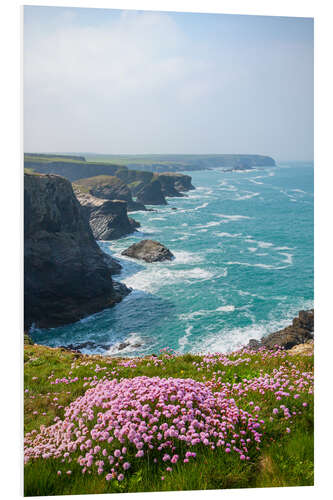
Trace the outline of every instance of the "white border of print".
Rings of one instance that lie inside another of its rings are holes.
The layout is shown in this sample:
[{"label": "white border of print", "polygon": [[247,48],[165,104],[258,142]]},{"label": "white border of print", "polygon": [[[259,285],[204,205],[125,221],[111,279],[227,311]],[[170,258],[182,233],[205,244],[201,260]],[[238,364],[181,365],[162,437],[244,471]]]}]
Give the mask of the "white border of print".
[{"label": "white border of print", "polygon": [[[329,325],[331,304],[332,262],[332,169],[332,76],[331,49],[333,45],[331,21],[333,10],[327,0],[282,0],[271,2],[264,0],[155,0],[78,0],[64,1],[51,0],[47,2],[27,1],[27,5],[41,5],[171,11],[206,12],[307,17],[315,17],[315,288],[316,334],[316,436],[315,487],[258,489],[205,491],[205,497],[218,498],[222,495],[228,498],[264,499],[268,495],[272,498],[286,497],[308,499],[318,495],[325,500],[331,490],[331,471],[332,457],[330,450],[332,443],[331,421],[332,377],[330,370],[333,334]],[[2,474],[1,489],[2,496],[7,499],[21,498],[23,489],[22,468],[22,393],[23,361],[22,357],[23,329],[22,299],[23,293],[23,269],[22,148],[21,47],[22,39],[21,20],[22,2],[15,0],[5,0],[1,5],[1,47],[2,53],[1,100],[1,136],[2,140],[1,163],[2,170],[1,207],[3,240],[1,246],[2,321],[1,396],[1,444],[0,465]],[[163,493],[164,498],[199,498],[202,492]],[[99,495],[79,495],[76,499],[101,499]],[[157,499],[161,493],[149,493],[149,499]],[[148,498],[147,494],[136,494],[135,499]],[[121,500],[135,497],[128,494],[122,494]],[[73,498],[65,496],[53,498]]]}]

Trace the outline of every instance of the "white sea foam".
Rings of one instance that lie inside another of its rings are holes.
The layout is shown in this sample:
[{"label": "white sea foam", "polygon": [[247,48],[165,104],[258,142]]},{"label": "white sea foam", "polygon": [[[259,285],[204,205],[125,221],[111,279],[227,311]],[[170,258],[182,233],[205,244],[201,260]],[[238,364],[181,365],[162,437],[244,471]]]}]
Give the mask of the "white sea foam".
[{"label": "white sea foam", "polygon": [[191,333],[193,326],[189,326],[185,329],[185,333],[184,336],[178,339],[179,350],[180,352],[184,352],[184,349],[187,344],[188,344]]},{"label": "white sea foam", "polygon": [[275,249],[276,251],[280,251],[281,249],[281,251],[286,250],[294,250],[294,248],[285,246],[281,246],[283,247],[276,247]]},{"label": "white sea foam", "polygon": [[212,272],[206,270],[198,267],[187,270],[182,270],[174,269],[170,266],[161,266],[157,263],[149,265],[143,270],[122,280],[127,286],[136,290],[141,290],[150,293],[156,292],[158,290],[163,286],[181,282],[204,281],[210,279],[214,276]]},{"label": "white sea foam", "polygon": [[256,252],[257,250],[257,248],[253,247],[248,247],[248,250],[251,252]]},{"label": "white sea foam", "polygon": [[217,335],[215,334],[210,334],[202,340],[194,345],[191,352],[212,353],[217,352],[228,353],[236,350],[242,347],[248,343],[250,339],[260,340],[264,336],[269,333],[280,329],[289,324],[288,320],[280,322],[274,321],[268,322],[265,324],[254,324],[250,326],[223,330]]},{"label": "white sea foam", "polygon": [[285,257],[286,257],[285,260],[282,261],[282,263],[290,264],[290,266],[293,262],[293,255],[289,253],[284,253],[280,252],[279,254]]},{"label": "white sea foam", "polygon": [[[300,298],[298,302],[281,313],[280,317],[285,318],[280,320],[271,317],[266,321],[256,322],[254,316],[250,326],[224,329],[217,333],[209,333],[209,328],[203,331],[208,334],[203,336],[194,343],[191,352],[210,353],[218,352],[225,353],[231,352],[246,345],[250,339],[254,339],[258,340],[270,333],[280,330],[289,325],[299,310],[303,309],[306,310],[313,307],[313,301]],[[246,295],[254,295],[247,292],[242,293]]]},{"label": "white sea foam", "polygon": [[215,236],[220,237],[236,238],[242,236],[242,233],[231,233],[225,232],[221,232],[219,233],[214,233]]},{"label": "white sea foam", "polygon": [[140,229],[135,232],[135,236],[143,236],[147,234],[155,234],[163,232],[159,229],[155,228],[150,228],[146,226],[141,226]]},{"label": "white sea foam", "polygon": [[204,202],[202,205],[198,206],[193,209],[195,211],[199,210],[208,206],[208,202]]},{"label": "white sea foam", "polygon": [[173,265],[184,264],[190,264],[197,263],[202,261],[202,257],[198,253],[194,253],[183,250],[179,250],[177,251],[173,251],[174,257],[175,255],[175,260],[171,261],[165,264]]},{"label": "white sea foam", "polygon": [[235,310],[235,306],[233,305],[224,305],[226,306],[221,306],[216,309],[216,311],[223,312],[233,312]]},{"label": "white sea foam", "polygon": [[291,189],[291,191],[298,192],[300,193],[307,194],[306,192],[301,189]]},{"label": "white sea foam", "polygon": [[218,226],[222,224],[224,222],[222,221],[212,221],[210,222],[209,222],[203,225],[198,225],[194,227],[196,228],[208,228]]},{"label": "white sea foam", "polygon": [[[118,342],[110,347],[108,351],[104,354],[108,355],[112,355],[119,356],[123,354],[127,355],[133,352],[140,350],[140,351],[144,350],[144,345],[145,343],[142,337],[136,332],[131,332],[125,339],[120,342]],[[122,349],[118,349],[122,343],[130,344]]]},{"label": "white sea foam", "polygon": [[219,185],[220,186],[219,189],[221,191],[236,191],[238,190],[234,185],[230,184],[229,185],[226,181],[222,181]]},{"label": "white sea foam", "polygon": [[257,243],[258,247],[263,248],[267,248],[275,246],[272,244],[274,243],[269,242],[259,241]]},{"label": "white sea foam", "polygon": [[249,179],[249,181],[253,183],[258,185],[262,185],[263,183],[264,182],[257,181],[254,179]]},{"label": "white sea foam", "polygon": [[227,223],[233,221],[239,221],[247,219],[251,219],[251,217],[242,215],[236,215],[219,214],[215,213],[214,215],[221,218],[224,223]]},{"label": "white sea foam", "polygon": [[189,313],[180,314],[179,313],[178,318],[183,321],[194,321],[198,320],[203,317],[211,316],[212,315],[216,315],[216,312],[231,312],[235,310],[235,307],[232,305],[224,305],[226,306],[221,306],[216,309],[210,310],[203,310],[193,311]]},{"label": "white sea foam", "polygon": [[275,269],[273,270],[283,269],[288,266],[280,266],[280,267],[268,264],[259,263],[255,263],[251,264],[252,263],[233,261],[229,261],[231,262],[227,262],[227,265],[239,265],[247,267],[257,267],[265,269]]},{"label": "white sea foam", "polygon": [[248,194],[242,195],[238,195],[235,199],[235,201],[238,201],[250,199],[254,197],[259,196],[260,193],[256,192],[245,192]]}]

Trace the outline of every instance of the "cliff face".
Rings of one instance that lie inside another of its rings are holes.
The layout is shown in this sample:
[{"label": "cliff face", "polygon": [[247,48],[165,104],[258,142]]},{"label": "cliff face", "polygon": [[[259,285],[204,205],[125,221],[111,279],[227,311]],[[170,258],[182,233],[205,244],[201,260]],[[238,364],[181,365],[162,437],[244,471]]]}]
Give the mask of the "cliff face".
[{"label": "cliff face", "polygon": [[195,189],[191,182],[192,180],[191,176],[182,174],[166,172],[162,174],[155,174],[157,180],[161,183],[162,191],[164,196],[177,197],[181,197],[183,196],[182,192],[190,190]]},{"label": "cliff face", "polygon": [[78,188],[98,198],[101,198],[105,200],[122,200],[127,202],[127,211],[145,210],[145,205],[135,202],[132,198],[132,194],[130,188],[120,179],[114,176],[101,175],[89,178],[81,179],[74,183],[74,187],[80,187]]},{"label": "cliff face", "polygon": [[90,225],[95,239],[104,240],[113,240],[134,232],[136,228],[141,225],[133,219],[128,217],[127,212],[127,205],[126,201],[120,200],[107,200],[95,197],[87,193],[83,193],[77,189],[75,189],[75,194]]},{"label": "cliff face", "polygon": [[153,180],[142,187],[137,193],[137,202],[150,205],[166,205],[167,203],[164,196],[162,189],[161,183],[157,180]]},{"label": "cliff face", "polygon": [[24,288],[25,304],[24,308],[25,328],[29,328],[33,322],[37,327],[51,327],[76,321],[85,316],[111,306],[120,300],[124,294],[129,293],[124,288],[116,291],[111,278],[109,267],[104,259],[104,255],[95,241],[89,225],[75,196],[69,180],[53,175],[33,175],[25,174],[24,185]]},{"label": "cliff face", "polygon": [[[102,199],[117,200],[123,200],[127,202],[128,211],[145,210],[144,203],[156,205],[166,205],[165,196],[176,197],[182,197],[181,192],[193,189],[190,176],[178,173],[168,172],[161,174],[140,170],[132,170],[120,165],[98,162],[86,162],[83,157],[65,157],[54,155],[48,155],[26,154],[24,164],[26,168],[41,173],[55,174],[63,176],[82,188],[86,192]],[[132,196],[138,196],[137,201],[133,200]],[[169,168],[165,164],[164,169]]]}]

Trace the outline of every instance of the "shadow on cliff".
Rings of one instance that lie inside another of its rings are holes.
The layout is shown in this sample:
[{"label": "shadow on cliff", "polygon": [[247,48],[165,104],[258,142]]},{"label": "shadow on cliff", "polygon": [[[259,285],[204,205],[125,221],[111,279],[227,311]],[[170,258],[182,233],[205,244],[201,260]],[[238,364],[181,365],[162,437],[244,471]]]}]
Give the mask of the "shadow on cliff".
[{"label": "shadow on cliff", "polygon": [[118,304],[114,307],[94,314],[74,323],[50,329],[33,329],[30,333],[32,340],[36,343],[47,345],[52,347],[67,346],[78,349],[83,353],[100,353],[105,354],[110,353],[119,355],[138,354],[143,354],[154,351],[154,345],[161,345],[161,339],[159,332],[164,330],[163,323],[170,320],[170,317],[174,315],[175,305],[171,302],[155,295],[138,290],[134,290]]}]

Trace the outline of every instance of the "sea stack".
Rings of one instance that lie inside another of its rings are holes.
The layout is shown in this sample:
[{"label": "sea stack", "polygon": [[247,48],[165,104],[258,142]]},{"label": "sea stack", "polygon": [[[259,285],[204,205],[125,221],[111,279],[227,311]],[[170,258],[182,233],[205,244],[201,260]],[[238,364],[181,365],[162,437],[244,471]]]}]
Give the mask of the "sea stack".
[{"label": "sea stack", "polygon": [[152,240],[143,240],[139,242],[132,245],[128,248],[122,252],[122,255],[146,261],[147,263],[158,262],[168,260],[173,260],[174,256],[169,249],[160,243],[156,241]]}]

